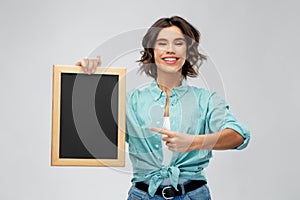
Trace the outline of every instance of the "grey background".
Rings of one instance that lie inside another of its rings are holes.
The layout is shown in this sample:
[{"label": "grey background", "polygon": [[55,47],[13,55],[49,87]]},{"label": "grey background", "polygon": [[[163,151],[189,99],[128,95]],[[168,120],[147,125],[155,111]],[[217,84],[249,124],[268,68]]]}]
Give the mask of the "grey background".
[{"label": "grey background", "polygon": [[89,0],[79,3],[73,1],[1,0],[0,5],[0,41],[1,69],[0,89],[1,93],[0,106],[1,135],[0,144],[1,167],[0,174],[0,199],[6,200],[71,199],[125,199],[130,183],[130,165],[123,169],[88,167],[50,167],[51,134],[52,64],[74,64],[76,60],[90,54],[95,48],[114,36],[129,31],[151,25],[157,18],[179,14],[185,18],[202,31],[202,45],[207,51],[221,77],[226,99],[232,106],[232,111],[240,121],[250,127],[252,138],[249,147],[242,151],[224,151],[214,152],[214,156],[207,170],[207,175],[213,199],[219,200],[286,199],[299,199],[298,183],[299,179],[299,160],[297,144],[300,138],[298,133],[300,105],[298,69],[299,65],[299,1],[277,1],[273,0],[247,1],[230,0],[226,1],[174,1],[96,1]]}]

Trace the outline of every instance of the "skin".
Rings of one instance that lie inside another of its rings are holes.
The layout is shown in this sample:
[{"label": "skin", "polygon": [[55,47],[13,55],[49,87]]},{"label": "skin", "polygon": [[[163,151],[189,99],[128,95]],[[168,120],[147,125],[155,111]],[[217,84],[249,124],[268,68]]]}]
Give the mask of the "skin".
[{"label": "skin", "polygon": [[184,36],[179,28],[175,26],[170,26],[172,27],[165,28],[160,31],[157,37],[154,47],[154,57],[155,63],[157,67],[157,82],[159,87],[165,92],[167,97],[166,102],[164,116],[169,116],[169,105],[170,89],[180,86],[182,74],[181,76],[182,67],[185,61],[187,48]]},{"label": "skin", "polygon": [[[187,46],[182,32],[177,26],[170,26],[172,27],[163,28],[159,33],[154,48],[154,58],[157,68],[157,81],[158,85],[166,94],[166,102],[164,116],[169,116],[169,107],[170,89],[180,86],[182,77],[182,69],[186,56]],[[186,152],[203,149],[210,150],[223,150],[232,149],[242,144],[244,140],[242,136],[232,129],[225,129],[219,132],[203,135],[194,135],[172,131],[155,127],[149,127],[150,130],[163,135],[162,139],[167,145],[169,150],[176,152]],[[95,72],[97,67],[101,65],[100,55],[95,58],[85,58],[76,62],[76,66],[82,66],[84,73],[91,74]]]},{"label": "skin", "polygon": [[89,75],[94,73],[96,72],[96,68],[101,65],[101,61],[100,56],[99,54],[96,58],[88,58],[86,57],[81,60],[78,61],[74,64],[77,66],[81,66],[82,68],[84,73],[89,74]]}]

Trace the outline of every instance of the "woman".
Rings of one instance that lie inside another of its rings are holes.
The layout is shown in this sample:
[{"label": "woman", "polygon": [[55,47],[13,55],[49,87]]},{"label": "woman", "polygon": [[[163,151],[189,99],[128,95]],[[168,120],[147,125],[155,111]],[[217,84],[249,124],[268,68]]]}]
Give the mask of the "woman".
[{"label": "woman", "polygon": [[[197,77],[200,64],[207,58],[198,52],[198,47],[200,36],[199,31],[181,17],[176,16],[169,18],[161,18],[150,27],[143,39],[144,50],[140,60],[141,66],[140,70],[155,79],[151,85],[143,89],[137,89],[127,94],[126,121],[126,140],[129,145],[129,151],[133,169],[132,186],[128,194],[128,199],[211,199],[203,169],[207,166],[212,155],[211,150],[242,149],[246,147],[250,139],[249,132],[243,125],[239,124],[229,111],[229,107],[224,100],[215,93],[200,88],[189,86],[184,82],[189,77]],[[81,66],[86,73],[93,73],[100,62],[100,57],[96,59],[83,59],[75,64]],[[167,158],[167,150],[172,152],[171,158]]]}]

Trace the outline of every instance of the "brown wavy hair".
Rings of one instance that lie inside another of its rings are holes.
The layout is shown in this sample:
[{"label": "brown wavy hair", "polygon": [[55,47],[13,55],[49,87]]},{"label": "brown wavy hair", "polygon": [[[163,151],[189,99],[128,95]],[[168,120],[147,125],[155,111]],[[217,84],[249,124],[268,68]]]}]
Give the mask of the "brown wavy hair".
[{"label": "brown wavy hair", "polygon": [[174,16],[169,18],[161,18],[154,23],[148,30],[143,38],[142,45],[144,49],[141,53],[142,54],[141,59],[137,61],[140,62],[140,67],[139,71],[144,72],[149,76],[156,78],[157,76],[157,68],[155,64],[154,57],[154,46],[158,35],[161,29],[169,27],[174,26],[178,27],[182,32],[184,36],[187,43],[187,50],[186,54],[187,54],[185,62],[182,68],[182,75],[186,80],[187,76],[192,77],[197,77],[199,74],[199,69],[203,62],[207,59],[205,55],[199,53],[198,49],[200,38],[200,33],[197,29],[184,19],[178,16]]}]

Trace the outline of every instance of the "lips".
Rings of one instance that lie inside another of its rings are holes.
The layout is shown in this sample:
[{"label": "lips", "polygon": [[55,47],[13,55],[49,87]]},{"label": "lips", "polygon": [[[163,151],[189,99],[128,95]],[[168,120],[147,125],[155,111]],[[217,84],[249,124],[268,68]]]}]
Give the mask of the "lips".
[{"label": "lips", "polygon": [[175,64],[179,58],[177,57],[165,57],[161,59],[164,60],[165,63],[168,64]]}]

